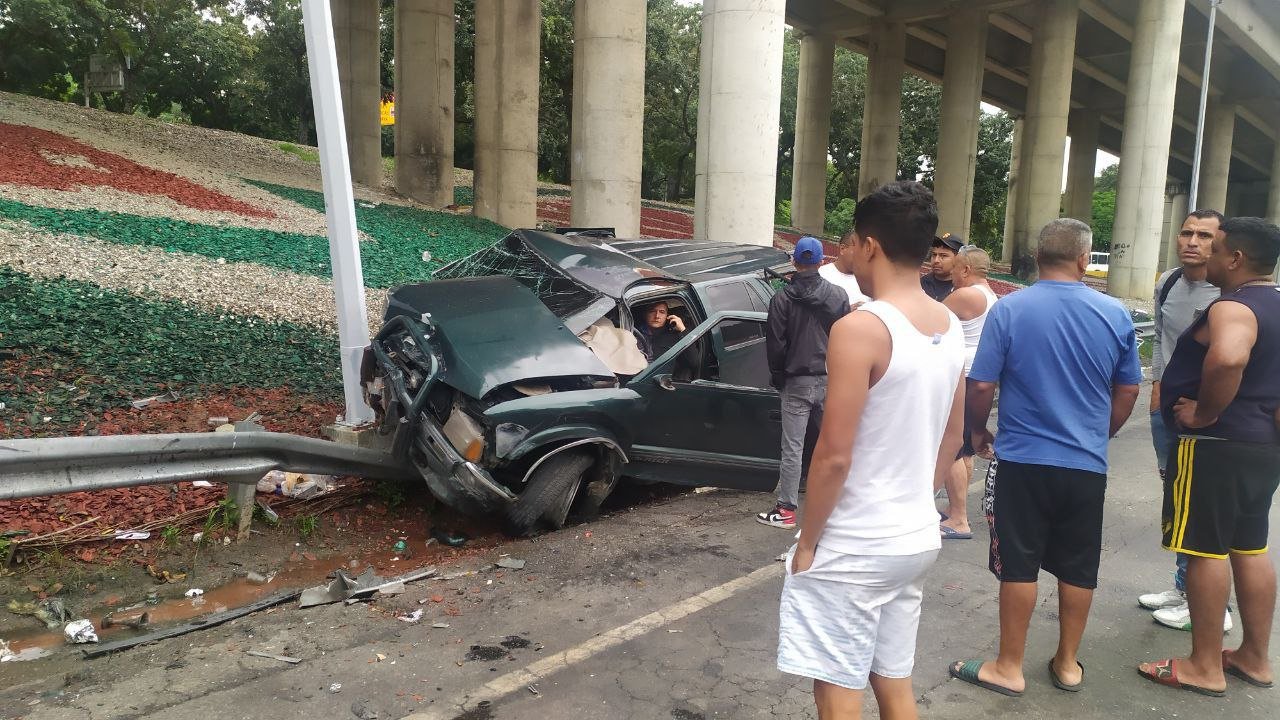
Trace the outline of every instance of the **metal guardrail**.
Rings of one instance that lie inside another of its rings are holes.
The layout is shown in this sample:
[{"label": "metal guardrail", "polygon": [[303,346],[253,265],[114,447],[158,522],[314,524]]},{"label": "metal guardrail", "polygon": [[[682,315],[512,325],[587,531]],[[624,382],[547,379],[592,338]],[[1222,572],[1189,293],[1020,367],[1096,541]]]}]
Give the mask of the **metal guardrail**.
[{"label": "metal guardrail", "polygon": [[414,473],[398,463],[390,453],[295,435],[260,431],[222,432],[8,440],[0,441],[0,500],[91,490],[203,480],[251,484],[271,470],[393,479]]}]

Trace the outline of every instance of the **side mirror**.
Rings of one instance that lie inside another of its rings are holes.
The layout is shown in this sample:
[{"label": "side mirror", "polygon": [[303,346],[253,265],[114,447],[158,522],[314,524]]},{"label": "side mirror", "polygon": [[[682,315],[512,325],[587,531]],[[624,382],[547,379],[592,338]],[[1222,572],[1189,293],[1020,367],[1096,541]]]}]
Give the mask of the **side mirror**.
[{"label": "side mirror", "polygon": [[654,381],[661,389],[669,391],[673,391],[676,389],[672,379],[672,375],[668,374],[659,374],[654,377]]}]

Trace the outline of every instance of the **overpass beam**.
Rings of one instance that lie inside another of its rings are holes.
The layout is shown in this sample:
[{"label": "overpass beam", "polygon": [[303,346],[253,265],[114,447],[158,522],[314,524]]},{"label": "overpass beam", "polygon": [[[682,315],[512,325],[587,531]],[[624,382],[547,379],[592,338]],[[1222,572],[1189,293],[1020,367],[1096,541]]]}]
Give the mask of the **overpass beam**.
[{"label": "overpass beam", "polygon": [[398,193],[432,207],[443,207],[454,203],[454,0],[396,0],[394,34],[396,64],[395,185]]},{"label": "overpass beam", "polygon": [[[801,39],[792,179],[792,200],[791,223],[795,227],[815,235],[823,234],[825,226],[825,204],[831,119],[834,54],[834,39],[816,34],[807,34]],[[836,228],[842,233],[846,228]]]},{"label": "overpass beam", "polygon": [[732,241],[765,246],[773,246],[775,204],[777,149],[786,0],[703,0],[696,163],[694,236],[695,240]]},{"label": "overpass beam", "polygon": [[1178,47],[1181,35],[1184,0],[1142,0],[1138,8],[1128,81],[1115,218],[1108,282],[1108,294],[1124,298],[1145,298],[1150,296],[1160,261],[1159,254],[1164,221],[1167,169],[1178,68],[1177,54],[1169,49]]},{"label": "overpass beam", "polygon": [[539,91],[541,6],[539,0],[476,0],[475,77],[475,215],[511,228],[527,228],[536,225],[538,113]]},{"label": "overpass beam", "polygon": [[901,114],[902,77],[905,69],[905,24],[898,22],[875,22],[869,39],[867,79],[861,140],[858,191],[859,198],[866,196],[883,184],[896,180]]},{"label": "overpass beam", "polygon": [[571,224],[577,227],[614,227],[619,237],[632,238],[641,236],[641,173],[643,154],[643,122],[645,91],[646,4],[644,0],[605,0],[574,5],[574,83],[571,131]]},{"label": "overpass beam", "polygon": [[1065,162],[1064,147],[1067,134],[1067,116],[1070,109],[1071,82],[1078,14],[1079,0],[1054,0],[1040,3],[1032,33],[1031,57],[1024,143],[1021,161],[1020,193],[1017,203],[1018,221],[1015,227],[1015,272],[1024,278],[1035,276],[1034,258],[1040,229],[1060,214],[1062,174]]},{"label": "overpass beam", "polygon": [[379,8],[378,0],[330,0],[349,159],[352,177],[355,182],[377,188],[382,181],[380,104],[381,98]]},{"label": "overpass beam", "polygon": [[1012,263],[1015,247],[1015,228],[1017,221],[1017,199],[1020,192],[1020,178],[1021,160],[1025,121],[1022,117],[1015,118],[1011,141],[1011,151],[1008,174],[1008,187],[1004,220],[1001,258],[1001,262],[1008,264]]},{"label": "overpass beam", "polygon": [[1225,214],[1236,114],[1236,106],[1225,102],[1215,102],[1211,97],[1205,118],[1204,134],[1200,180],[1195,209],[1214,209]]},{"label": "overpass beam", "polygon": [[947,19],[947,36],[957,40],[948,44],[945,57],[934,186],[939,215],[939,228],[969,240],[981,112],[980,108],[983,76],[986,59],[987,13],[979,7],[956,10]]},{"label": "overpass beam", "polygon": [[1079,109],[1070,111],[1068,118],[1068,130],[1071,139],[1067,173],[1066,193],[1063,204],[1065,215],[1091,224],[1092,212],[1092,196],[1094,191],[1096,162],[1101,113],[1091,109]]}]

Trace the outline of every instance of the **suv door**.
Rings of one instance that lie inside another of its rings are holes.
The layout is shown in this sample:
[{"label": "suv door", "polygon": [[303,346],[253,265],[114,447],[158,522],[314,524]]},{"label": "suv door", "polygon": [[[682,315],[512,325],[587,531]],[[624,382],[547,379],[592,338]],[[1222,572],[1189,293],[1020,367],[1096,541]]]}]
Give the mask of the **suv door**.
[{"label": "suv door", "polygon": [[[677,345],[630,381],[627,386],[642,397],[641,412],[631,419],[633,440],[626,474],[642,479],[688,485],[709,485],[761,491],[771,491],[777,483],[781,426],[780,397],[770,385],[764,342],[764,312],[719,312],[687,334]],[[673,370],[692,353],[703,355],[698,373],[690,380],[680,380]]]}]

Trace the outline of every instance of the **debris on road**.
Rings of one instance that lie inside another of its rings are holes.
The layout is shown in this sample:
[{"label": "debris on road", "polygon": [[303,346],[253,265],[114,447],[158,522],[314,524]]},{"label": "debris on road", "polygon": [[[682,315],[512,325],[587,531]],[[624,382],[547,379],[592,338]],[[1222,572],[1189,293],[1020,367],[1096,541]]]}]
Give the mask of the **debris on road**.
[{"label": "debris on road", "polygon": [[73,619],[73,615],[65,606],[64,602],[58,598],[48,598],[37,603],[31,602],[20,603],[16,600],[11,600],[7,605],[7,609],[14,614],[32,616],[43,622],[49,630],[55,629]]},{"label": "debris on road", "polygon": [[432,628],[437,629],[447,629],[451,626],[447,623],[437,622],[432,624]]},{"label": "debris on road", "polygon": [[334,683],[329,686],[329,691],[332,693],[337,693],[341,692],[342,688],[342,683]]},{"label": "debris on road", "polygon": [[91,621],[87,619],[82,619],[67,624],[64,629],[64,636],[68,642],[74,644],[97,643],[98,639],[95,629]]},{"label": "debris on road", "polygon": [[150,615],[146,612],[128,614],[123,617],[116,617],[114,613],[107,613],[102,620],[102,627],[105,629],[117,626],[139,629],[150,623]]},{"label": "debris on road", "polygon": [[423,609],[417,609],[408,615],[400,616],[396,616],[396,619],[405,622],[413,624],[419,622],[423,614]]},{"label": "debris on road", "polygon": [[4,640],[0,639],[0,663],[14,660],[17,658],[17,654],[12,651],[9,646]]},{"label": "debris on road", "polygon": [[86,658],[91,659],[140,645],[154,642],[217,626],[227,622],[295,599],[300,595],[300,591],[293,590],[272,595],[245,606],[211,614],[186,623],[147,634],[103,644],[91,649],[82,649]]},{"label": "debris on road", "polygon": [[504,555],[498,559],[495,565],[501,568],[516,570],[520,570],[524,568],[526,564],[526,560],[514,558]]},{"label": "debris on road", "polygon": [[469,537],[461,533],[451,533],[445,530],[435,527],[431,527],[431,536],[440,543],[450,547],[461,547],[468,542]]},{"label": "debris on road", "polygon": [[[174,572],[162,569],[154,565],[147,565],[146,568],[148,573],[154,578],[162,583],[175,583],[186,579],[188,573],[182,572]],[[193,541],[198,542],[200,538],[193,537]],[[202,538],[202,533],[198,533]]]},{"label": "debris on road", "polygon": [[120,541],[146,540],[150,538],[151,534],[149,531],[127,530],[124,530],[115,532],[114,539]]},{"label": "debris on road", "polygon": [[312,587],[302,592],[298,607],[303,608],[344,601],[349,604],[360,601],[376,593],[397,594],[404,592],[404,584],[436,575],[436,568],[430,567],[398,578],[387,580],[374,574],[371,566],[358,576],[353,578],[341,569],[335,571],[335,577],[328,585]]},{"label": "debris on road", "polygon": [[384,585],[378,589],[377,593],[380,597],[385,596],[392,596],[404,593],[406,589],[403,582],[391,582]]},{"label": "debris on road", "polygon": [[527,688],[529,692],[535,696],[540,696],[540,692],[535,685],[528,685]]},{"label": "debris on road", "polygon": [[264,575],[255,571],[250,571],[246,574],[245,578],[248,583],[255,585],[262,585],[270,583],[274,578],[274,573],[268,575]]},{"label": "debris on road", "polygon": [[291,664],[297,664],[301,662],[301,658],[273,654],[251,650],[246,652],[247,655],[275,660]]},{"label": "debris on road", "polygon": [[257,492],[272,494],[301,499],[308,499],[325,493],[335,486],[335,478],[327,475],[307,474],[272,470],[256,483]]},{"label": "debris on road", "polygon": [[197,588],[192,588],[187,590],[184,594],[184,596],[190,598],[199,597],[203,595],[204,593],[203,589]]}]

